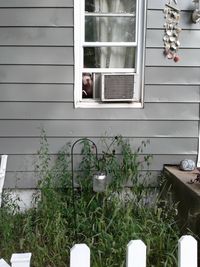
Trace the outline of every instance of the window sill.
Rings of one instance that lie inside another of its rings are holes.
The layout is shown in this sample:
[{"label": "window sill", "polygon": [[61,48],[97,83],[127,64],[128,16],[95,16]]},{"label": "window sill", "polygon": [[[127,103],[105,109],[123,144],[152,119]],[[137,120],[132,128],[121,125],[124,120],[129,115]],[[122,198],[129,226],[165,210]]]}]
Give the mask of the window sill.
[{"label": "window sill", "polygon": [[75,103],[75,108],[107,108],[111,108],[115,109],[122,108],[143,108],[143,103],[139,102],[123,103],[106,103],[91,101],[81,101],[83,102],[79,102]]}]

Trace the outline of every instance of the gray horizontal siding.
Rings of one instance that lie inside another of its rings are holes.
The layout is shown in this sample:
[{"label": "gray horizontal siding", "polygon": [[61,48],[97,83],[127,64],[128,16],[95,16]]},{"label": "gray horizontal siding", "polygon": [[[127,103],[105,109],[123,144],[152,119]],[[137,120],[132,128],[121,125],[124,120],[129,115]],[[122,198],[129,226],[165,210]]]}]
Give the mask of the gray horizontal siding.
[{"label": "gray horizontal siding", "polygon": [[[199,48],[200,38],[200,30],[183,30],[180,34],[180,38],[181,48],[188,48],[186,49],[193,48]],[[154,48],[152,47],[158,48],[162,48],[163,46],[163,41],[164,31],[162,30],[153,29],[149,29],[147,30],[146,39],[146,46],[149,48]]]},{"label": "gray horizontal siding", "polygon": [[9,7],[73,7],[73,0],[33,0],[35,1],[31,0],[1,0],[0,3],[0,7],[4,7],[2,8]]},{"label": "gray horizontal siding", "polygon": [[73,63],[73,47],[14,47],[1,47],[0,45],[0,64],[11,64],[9,65],[21,64],[26,65],[24,64],[29,64],[34,65],[32,64],[43,65],[72,65]]},{"label": "gray horizontal siding", "polygon": [[[6,149],[7,153],[10,151],[7,149],[12,147],[11,152],[8,159],[8,170],[6,174],[5,188],[9,187],[13,188],[17,186],[19,188],[36,188],[38,180],[38,176],[34,172],[34,163],[37,158],[38,157],[31,154],[36,154],[39,147],[40,138],[23,138],[13,139],[6,138],[3,142],[0,137],[0,145],[2,149]],[[151,164],[152,176],[149,181],[151,185],[155,184],[159,173],[158,170],[162,169],[163,162],[167,163],[171,163],[178,164],[182,158],[191,158],[195,160],[196,156],[196,147],[198,142],[198,138],[150,138],[150,144],[144,149],[144,153],[150,153],[154,154],[154,156]],[[50,153],[57,153],[62,147],[66,142],[74,142],[77,138],[49,138],[48,140]],[[137,148],[144,139],[142,138],[135,138],[130,140],[131,146]],[[93,142],[94,140],[98,146],[99,152],[102,149],[101,144],[98,139],[93,138]],[[17,151],[18,155],[12,153]],[[146,169],[144,165],[144,170]]]},{"label": "gray horizontal siding", "polygon": [[[168,1],[162,0],[157,1],[153,0],[148,0],[148,9],[163,9],[165,5]],[[182,10],[193,10],[194,8],[194,3],[192,1],[188,0],[180,0],[182,1],[177,1],[178,3],[178,7]],[[173,1],[172,2],[173,4]]]},{"label": "gray horizontal siding", "polygon": [[73,83],[73,66],[40,66],[35,66],[31,65],[27,66],[17,65],[19,66],[7,65],[3,65],[5,66],[0,65],[0,83]]},{"label": "gray horizontal siding", "polygon": [[[39,175],[34,173],[35,169],[35,163],[39,157],[35,156],[23,155],[19,157],[18,155],[11,155],[8,160],[6,177],[5,182],[5,188],[14,187],[17,185],[18,188],[34,188],[37,186]],[[163,165],[163,162],[171,164],[179,164],[182,159],[182,155],[173,155],[173,162],[171,155],[154,155],[154,156],[150,163],[152,176],[148,177],[148,180],[152,186],[152,182],[156,182],[158,175],[158,169],[162,169]],[[80,163],[81,157],[75,156],[75,165]],[[189,156],[189,158],[195,160],[195,155],[184,155],[187,157]],[[147,166],[143,165],[143,172],[148,170]],[[53,162],[55,160],[55,156],[51,156]],[[142,155],[139,160],[143,159]],[[69,165],[69,169],[72,167]]]},{"label": "gray horizontal siding", "polygon": [[[72,102],[73,100],[73,85],[71,84],[0,84],[0,103],[1,101],[0,107],[1,111],[1,105],[2,105],[6,106],[1,102],[3,101],[12,102],[20,101],[21,103],[22,101],[27,102],[61,102]],[[15,103],[8,103],[6,105],[12,105]],[[4,119],[7,113],[5,110],[4,117]],[[17,109],[15,109],[15,112],[17,112]]]},{"label": "gray horizontal siding", "polygon": [[[4,113],[3,117],[7,116],[8,112],[7,110],[11,110],[10,105],[15,103],[6,103],[4,104],[1,102],[33,102],[32,106],[36,102],[73,102],[73,84],[0,84],[0,110],[1,110],[0,115]],[[151,109],[148,102],[170,103],[175,102],[180,103],[199,103],[200,99],[198,98],[200,97],[199,93],[200,89],[198,85],[194,86],[188,85],[145,85],[145,109],[148,109],[148,115]],[[18,111],[17,113],[18,108],[16,106],[14,109],[17,117]],[[63,107],[64,116],[66,116],[66,111],[65,113],[66,106]],[[160,105],[161,109],[166,111],[166,107],[164,110],[162,105]],[[132,111],[135,112],[145,112],[143,111]],[[5,107],[1,109],[2,104]],[[91,115],[94,114],[90,112],[89,114]],[[13,115],[8,115],[12,117],[13,119]],[[19,107],[22,104],[18,104]],[[106,111],[109,112],[109,110]]]},{"label": "gray horizontal siding", "polygon": [[[32,172],[36,170],[36,163],[40,163],[39,158],[37,155],[9,155],[9,158],[7,164],[7,172]],[[164,161],[166,165],[167,164],[174,164],[178,165],[183,158],[183,156],[181,155],[174,155],[173,158],[173,162],[171,156],[172,155],[165,155],[161,154],[157,155],[155,153],[153,157],[150,161],[150,164],[151,170],[155,170],[162,169]],[[82,156],[76,155],[74,155],[74,165],[75,167],[79,165],[82,159]],[[50,168],[53,166],[57,157],[56,155],[50,155],[50,160],[49,164]],[[195,161],[196,159],[196,155],[192,154],[185,154],[185,157],[193,159]],[[147,156],[145,155],[140,155],[138,158],[139,161],[144,161],[144,156]],[[147,170],[148,166],[144,163],[143,168],[143,170]],[[71,170],[71,165],[69,162],[68,169]],[[99,158],[102,155],[98,154]]]},{"label": "gray horizontal siding", "polygon": [[4,186],[5,189],[10,188],[27,189],[31,189],[36,188],[38,184],[39,178],[34,172],[7,172],[6,175],[5,179]]},{"label": "gray horizontal siding", "polygon": [[[199,85],[194,86],[188,85],[146,85],[145,88],[145,103],[149,102],[170,103],[181,103],[199,103],[200,101],[200,89]],[[175,112],[174,116],[178,113],[176,112]]]},{"label": "gray horizontal siding", "polygon": [[[165,19],[163,10],[167,1],[162,0],[160,1],[148,0],[147,23],[146,37],[145,86],[145,102],[150,104],[153,109],[155,102],[162,104],[164,109],[166,103],[171,103],[174,115],[171,114],[171,121],[176,117],[179,112],[181,113],[179,104],[184,103],[186,104],[186,111],[190,117],[190,122],[192,117],[191,114],[196,113],[196,131],[198,134],[198,124],[199,118],[198,109],[194,112],[189,104],[196,103],[199,107],[200,79],[200,74],[199,70],[200,62],[199,50],[200,46],[200,32],[198,24],[192,23],[191,18],[192,11],[194,10],[194,2],[187,0],[178,1],[178,5],[181,9],[179,26],[182,28],[179,38],[181,45],[178,54],[180,57],[180,61],[176,63],[172,60],[167,60],[163,53],[164,49],[163,37],[165,33],[164,28]],[[176,156],[173,152],[170,157],[166,154],[160,157],[156,157],[153,163],[152,169],[162,168],[162,164],[178,164],[184,158],[190,158],[196,161],[198,146],[194,147],[194,157],[190,151],[185,142],[191,141],[188,135],[185,140],[182,139],[174,143],[174,148],[177,152]],[[178,147],[182,140],[182,149],[186,152],[178,153],[180,151]],[[174,136],[177,128],[175,127],[172,136]]]},{"label": "gray horizontal siding", "polygon": [[[38,184],[39,178],[34,172],[14,172],[16,173],[11,172],[7,172],[5,180],[5,188],[16,188],[16,187],[20,189],[28,189],[26,188],[32,189],[36,188]],[[158,171],[152,171],[150,177],[148,176],[146,171],[142,171],[141,173],[142,175],[147,177],[146,183],[144,184],[148,184],[151,186],[157,186],[158,177],[159,173]],[[127,185],[131,186],[131,183],[127,183]],[[142,179],[142,183],[144,180],[145,179]]]},{"label": "gray horizontal siding", "polygon": [[[141,144],[141,142],[145,140],[149,140],[150,144],[144,149],[143,153],[147,154],[162,155],[171,155],[173,160],[173,155],[182,155],[185,159],[186,155],[196,155],[197,153],[196,148],[198,144],[198,137],[184,138],[186,137],[158,137],[148,138],[138,137],[132,138],[132,134],[130,134],[129,139],[130,143],[133,148],[138,148]],[[38,150],[40,147],[40,138],[32,137],[12,137],[10,138],[6,137],[4,138],[0,138],[0,146],[3,155],[6,151],[9,155],[16,155],[20,158],[21,155],[23,155],[22,160],[25,155],[37,154]],[[48,137],[49,150],[50,154],[54,154],[58,153],[67,142],[74,143],[79,136],[67,136],[63,137]],[[101,151],[101,147],[103,150],[102,144],[98,138],[90,137],[96,143],[98,147],[98,151]],[[102,138],[102,136],[99,137]]]},{"label": "gray horizontal siding", "polygon": [[99,121],[95,120],[91,121],[85,120],[70,120],[62,121],[64,120],[48,121],[36,121],[26,120],[28,121],[21,120],[9,121],[5,120],[0,122],[1,124],[0,133],[0,137],[28,137],[40,136],[41,128],[45,128],[47,136],[56,137],[74,136],[78,137],[85,136],[91,137],[98,136],[100,137],[106,135],[112,136],[119,135],[130,137],[142,137],[146,138],[151,137],[198,137],[198,122],[194,121],[187,121],[189,122],[181,121],[136,121],[131,122],[130,120],[125,121],[123,120],[105,120]]},{"label": "gray horizontal siding", "polygon": [[12,27],[6,28],[8,27],[0,28],[0,45],[15,46],[72,46],[73,44],[73,29],[71,28],[46,28],[42,27],[38,28],[20,27]]},{"label": "gray horizontal siding", "polygon": [[198,86],[200,83],[200,68],[191,67],[187,67],[181,68],[183,67],[178,68],[174,66],[175,67],[146,67],[145,76],[145,83],[148,84],[174,84],[193,85],[197,84]]},{"label": "gray horizontal siding", "polygon": [[2,8],[4,9],[0,9],[0,26],[14,26],[14,27],[18,26],[23,27],[34,26],[46,26],[50,27],[55,26],[66,27],[73,26],[73,12],[72,8],[37,8],[33,9],[27,8],[17,8],[19,9],[13,8]]},{"label": "gray horizontal siding", "polygon": [[[164,10],[148,10],[147,17],[147,28],[150,29],[163,29],[164,27],[165,19],[165,15],[163,11]],[[180,20],[178,24],[182,29],[182,30],[186,29],[191,30],[195,30],[193,29],[199,30],[199,26],[197,22],[197,24],[191,22],[192,11],[182,11],[180,14]],[[182,34],[181,32],[180,34]]]},{"label": "gray horizontal siding", "polygon": [[125,109],[101,109],[101,113],[98,109],[84,109],[84,111],[81,109],[73,109],[73,103],[59,103],[55,102],[51,103],[45,102],[38,103],[20,102],[0,102],[0,119],[18,119],[16,120],[22,119],[41,120],[39,119],[48,120],[60,120],[58,119],[67,120],[133,120],[184,120],[197,120],[199,115],[199,105],[196,103],[178,103],[175,105],[172,103],[145,103],[144,109],[131,109],[133,108]]},{"label": "gray horizontal siding", "polygon": [[193,67],[200,67],[200,49],[179,49],[178,54],[180,57],[180,61],[176,63],[175,64],[173,60],[169,60],[165,57],[163,49],[152,49],[148,48],[147,50],[146,48],[146,66],[170,66],[175,67],[173,66],[179,67],[177,66],[186,67],[190,66]]},{"label": "gray horizontal siding", "polygon": [[6,175],[6,187],[33,188],[37,185],[37,178],[34,173],[33,159],[36,155],[40,145],[40,136],[41,128],[45,128],[49,143],[49,151],[52,156],[58,152],[67,141],[74,142],[77,138],[86,136],[94,139],[100,151],[102,147],[99,139],[103,136],[113,136],[120,134],[129,138],[132,146],[137,148],[143,140],[150,139],[150,144],[144,150],[144,154],[150,153],[154,155],[151,167],[155,180],[164,163],[178,164],[181,159],[189,157],[196,161],[198,142],[199,107],[199,97],[200,73],[199,69],[200,35],[199,24],[190,24],[191,12],[194,8],[192,1],[186,0],[179,1],[181,12],[180,25],[183,29],[180,35],[181,46],[179,53],[181,60],[177,63],[167,60],[163,55],[164,16],[163,11],[166,1],[148,0],[145,74],[144,101],[144,109],[74,109],[73,100],[74,67],[73,46],[73,0],[1,0],[0,5],[0,144],[0,154],[9,154],[8,165],[8,171]]}]

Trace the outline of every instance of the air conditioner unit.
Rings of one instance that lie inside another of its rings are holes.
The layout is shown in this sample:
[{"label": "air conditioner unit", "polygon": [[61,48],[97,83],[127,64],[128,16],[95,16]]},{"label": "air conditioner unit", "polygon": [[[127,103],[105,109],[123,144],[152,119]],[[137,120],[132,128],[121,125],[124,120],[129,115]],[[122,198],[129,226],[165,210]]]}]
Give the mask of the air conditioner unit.
[{"label": "air conditioner unit", "polygon": [[103,73],[101,77],[101,99],[102,101],[113,102],[117,101],[124,102],[129,102],[134,100],[134,94],[135,74],[125,73]]}]

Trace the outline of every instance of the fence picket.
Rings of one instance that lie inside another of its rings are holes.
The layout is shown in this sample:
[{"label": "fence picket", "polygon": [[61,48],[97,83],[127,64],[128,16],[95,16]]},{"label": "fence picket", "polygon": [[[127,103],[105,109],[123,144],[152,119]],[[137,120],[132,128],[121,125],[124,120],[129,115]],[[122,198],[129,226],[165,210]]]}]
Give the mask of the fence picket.
[{"label": "fence picket", "polygon": [[129,242],[127,246],[126,263],[126,267],[146,267],[146,245],[140,240],[133,240]]},{"label": "fence picket", "polygon": [[70,267],[90,267],[90,251],[89,247],[85,244],[76,244],[71,248],[70,255]]},{"label": "fence picket", "polygon": [[[187,235],[181,237],[178,242],[178,267],[198,267],[197,264],[198,260],[197,241],[191,235]],[[132,240],[127,244],[126,263],[126,267],[146,267],[146,245],[140,240]],[[89,247],[85,244],[75,244],[70,251],[70,267],[90,267],[90,251]],[[0,259],[0,267],[26,267],[30,267],[31,253],[20,253],[16,254],[12,254],[11,261],[11,266],[3,259]]]},{"label": "fence picket", "polygon": [[193,237],[189,235],[184,235],[186,236],[182,236],[179,240],[178,249],[178,263],[179,261],[178,267],[189,267],[189,266],[193,267],[197,267],[197,241]]},{"label": "fence picket", "polygon": [[31,253],[14,253],[13,255],[12,253],[11,262],[11,266],[14,267],[30,267]]},{"label": "fence picket", "polygon": [[0,259],[0,267],[11,267],[4,259]]},{"label": "fence picket", "polygon": [[8,156],[6,155],[2,155],[1,157],[0,172],[0,206],[1,208],[2,197],[2,193],[4,184],[6,169],[7,162],[7,158]]},{"label": "fence picket", "polygon": [[2,155],[1,158],[0,170],[3,172],[7,171],[6,170],[7,160],[8,155]]}]

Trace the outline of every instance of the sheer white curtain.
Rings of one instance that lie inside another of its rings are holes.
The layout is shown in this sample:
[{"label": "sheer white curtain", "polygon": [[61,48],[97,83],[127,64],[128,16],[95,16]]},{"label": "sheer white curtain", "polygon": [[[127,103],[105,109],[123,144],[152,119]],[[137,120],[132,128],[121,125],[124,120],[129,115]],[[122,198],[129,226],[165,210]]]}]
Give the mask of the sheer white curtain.
[{"label": "sheer white curtain", "polygon": [[[97,21],[96,28],[97,38],[99,41],[112,42],[123,42],[132,41],[135,31],[135,17],[132,18],[132,24],[131,21],[128,17],[104,17],[100,17]],[[102,47],[100,54],[100,67],[111,68],[119,67],[124,68],[124,67],[128,68],[132,68],[134,64],[134,50],[130,48],[124,47]],[[135,0],[94,0],[95,11],[105,13],[128,13],[134,12],[135,8]]]}]

